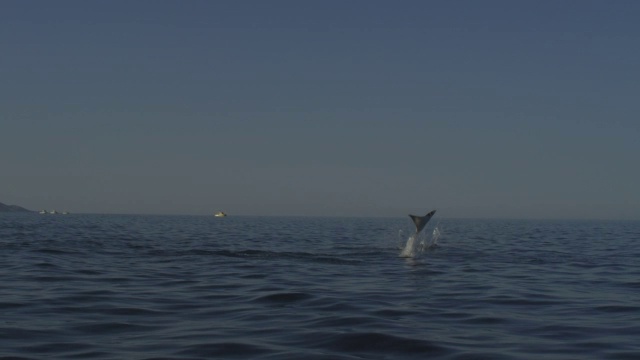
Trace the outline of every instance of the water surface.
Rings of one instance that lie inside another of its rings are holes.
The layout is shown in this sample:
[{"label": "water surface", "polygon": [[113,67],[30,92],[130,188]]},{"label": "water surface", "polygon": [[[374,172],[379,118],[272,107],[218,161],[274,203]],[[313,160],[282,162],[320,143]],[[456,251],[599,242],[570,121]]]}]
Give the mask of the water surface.
[{"label": "water surface", "polygon": [[19,359],[296,359],[640,359],[640,315],[640,223],[607,221],[522,221],[433,219],[427,233],[438,223],[441,236],[436,246],[411,259],[399,258],[400,237],[405,242],[412,227],[410,218],[338,218],[149,216],[1,214],[0,223],[0,357]]}]

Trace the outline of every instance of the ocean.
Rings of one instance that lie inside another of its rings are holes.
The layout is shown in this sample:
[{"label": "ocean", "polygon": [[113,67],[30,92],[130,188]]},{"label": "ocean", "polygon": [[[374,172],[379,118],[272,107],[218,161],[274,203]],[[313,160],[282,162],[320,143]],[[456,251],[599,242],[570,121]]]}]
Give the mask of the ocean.
[{"label": "ocean", "polygon": [[414,226],[408,217],[388,218],[239,217],[181,216],[0,214],[0,359],[484,359],[640,359],[640,222],[610,221],[478,220],[433,217],[421,241],[436,243],[417,251],[414,258],[398,257]]}]

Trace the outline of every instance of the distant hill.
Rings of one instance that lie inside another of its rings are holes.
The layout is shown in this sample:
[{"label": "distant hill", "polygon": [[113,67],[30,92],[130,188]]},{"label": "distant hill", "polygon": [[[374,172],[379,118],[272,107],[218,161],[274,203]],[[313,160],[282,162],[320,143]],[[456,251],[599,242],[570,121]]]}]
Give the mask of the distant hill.
[{"label": "distant hill", "polygon": [[31,210],[26,209],[22,207],[15,205],[8,205],[1,203],[0,204],[0,212],[31,212]]}]

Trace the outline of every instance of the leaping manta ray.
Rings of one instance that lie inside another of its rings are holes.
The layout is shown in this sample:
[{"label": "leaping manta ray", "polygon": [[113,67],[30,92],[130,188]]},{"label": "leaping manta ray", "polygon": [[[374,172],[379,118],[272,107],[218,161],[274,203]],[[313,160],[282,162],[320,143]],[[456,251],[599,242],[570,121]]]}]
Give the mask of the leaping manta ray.
[{"label": "leaping manta ray", "polygon": [[424,216],[409,215],[416,227],[416,232],[408,239],[404,249],[403,250],[400,255],[402,257],[413,257],[415,253],[415,243],[418,235],[426,226],[429,221],[433,216],[437,210],[433,210]]}]

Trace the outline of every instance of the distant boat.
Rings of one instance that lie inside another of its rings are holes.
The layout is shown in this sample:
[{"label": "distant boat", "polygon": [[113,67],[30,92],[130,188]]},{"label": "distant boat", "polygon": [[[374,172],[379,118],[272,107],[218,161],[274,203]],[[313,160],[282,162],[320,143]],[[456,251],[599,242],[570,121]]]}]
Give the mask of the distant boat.
[{"label": "distant boat", "polygon": [[52,210],[48,213],[51,214],[58,214],[58,213],[56,210]]},{"label": "distant boat", "polygon": [[62,213],[63,215],[67,215],[70,213],[66,211],[63,211]]},{"label": "distant boat", "polygon": [[47,211],[46,210],[43,210],[39,211],[39,214],[47,214]]},{"label": "distant boat", "polygon": [[226,217],[227,215],[227,214],[221,211],[219,211],[215,213],[214,216],[217,217]]}]

